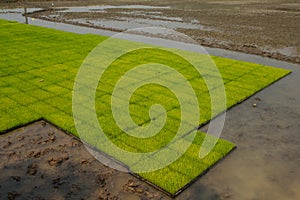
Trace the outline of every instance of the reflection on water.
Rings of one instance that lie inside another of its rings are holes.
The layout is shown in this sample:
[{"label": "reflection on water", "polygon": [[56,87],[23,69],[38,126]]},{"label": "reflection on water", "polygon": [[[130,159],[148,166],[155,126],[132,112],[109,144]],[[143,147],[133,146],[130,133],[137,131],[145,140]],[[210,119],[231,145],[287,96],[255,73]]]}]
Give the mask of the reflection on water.
[{"label": "reflection on water", "polygon": [[173,22],[162,20],[155,20],[140,18],[120,17],[122,18],[114,19],[70,19],[66,21],[74,22],[78,22],[82,24],[87,24],[92,25],[103,28],[107,28],[111,29],[124,31],[125,30],[137,28],[150,27],[163,27],[171,29],[183,28],[190,29],[198,29],[202,30],[203,26],[199,24],[194,24],[181,22],[171,21]]},{"label": "reflection on water", "polygon": [[26,16],[27,12],[27,8],[25,7],[24,6],[24,11],[25,23],[28,24],[28,17]]},{"label": "reflection on water", "polygon": [[13,9],[0,9],[0,19],[10,20],[11,21],[15,21],[28,24],[51,28],[64,31],[77,33],[80,34],[85,34],[89,33],[107,36],[111,36],[111,35],[115,34],[115,32],[104,30],[85,27],[81,27],[73,25],[62,23],[52,22],[44,20],[37,19],[30,17],[26,17],[22,14],[26,13],[30,13],[43,10],[42,8],[25,8],[27,9],[21,8],[17,8]]},{"label": "reflection on water", "polygon": [[[73,23],[78,23],[89,26],[94,26],[108,30],[113,30],[124,31],[130,29],[146,27],[160,27],[172,29],[184,29],[207,30],[212,30],[208,27],[205,27],[196,20],[192,18],[185,18],[169,16],[164,15],[163,10],[170,9],[170,7],[147,6],[143,5],[126,5],[120,6],[102,5],[100,6],[69,7],[64,8],[62,7],[58,7],[54,10],[50,12],[40,12],[39,15],[42,19],[47,19],[57,21],[61,21]],[[36,19],[21,15],[25,13],[31,13],[44,10],[40,8],[19,8],[15,9],[0,10],[0,18],[11,20],[15,20],[24,23],[31,24]],[[94,13],[106,13],[114,11],[118,17],[111,18],[109,17],[104,18],[102,17],[93,17],[89,18],[77,16],[76,13],[81,13],[85,12]],[[73,15],[71,19],[64,18],[65,13],[69,13]]]},{"label": "reflection on water", "polygon": [[137,5],[124,5],[120,6],[104,5],[95,5],[97,6],[92,6],[74,7],[62,8],[62,7],[59,9],[64,9],[60,12],[105,12],[105,10],[110,9],[168,9],[171,7],[161,7],[155,6]]},{"label": "reflection on water", "polygon": [[[68,22],[75,23],[79,23],[84,25],[93,26],[110,30],[114,30],[123,31],[130,29],[146,27],[160,27],[172,29],[184,29],[207,30],[211,30],[211,28],[203,26],[199,21],[193,18],[185,17],[185,18],[166,15],[163,11],[172,9],[169,7],[156,6],[134,5],[113,6],[109,5],[102,5],[100,6],[94,6],[72,7],[57,7],[54,12],[48,13],[49,12],[40,13],[40,17],[44,19],[55,20],[62,20]],[[114,17],[110,17],[110,13],[113,13]],[[81,14],[82,13],[89,13],[89,15]],[[66,12],[69,17],[65,17]],[[90,15],[90,13],[95,13],[95,15],[93,14]]]},{"label": "reflection on water", "polygon": [[23,7],[25,8],[6,9],[0,9],[0,18],[3,19],[17,21],[23,23],[29,24],[33,19],[22,14],[29,13],[44,10],[40,8],[29,8]]}]

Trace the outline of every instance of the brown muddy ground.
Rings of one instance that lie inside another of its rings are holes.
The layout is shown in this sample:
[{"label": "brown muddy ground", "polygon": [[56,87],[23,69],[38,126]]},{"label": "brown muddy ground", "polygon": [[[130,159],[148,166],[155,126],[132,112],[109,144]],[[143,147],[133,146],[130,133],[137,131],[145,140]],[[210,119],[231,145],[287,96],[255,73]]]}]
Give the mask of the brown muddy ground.
[{"label": "brown muddy ground", "polygon": [[[291,67],[287,63],[246,55],[253,58],[249,62],[257,62],[261,59],[261,64],[291,68],[293,73],[257,94],[241,104],[228,111],[225,126],[222,133],[222,137],[236,144],[238,148],[224,160],[177,197],[177,199],[203,199],[207,200],[224,199],[248,200],[259,199],[286,199],[296,200],[300,199],[300,131],[300,92],[299,88],[300,82],[300,69],[299,64]],[[169,198],[146,184],[139,181],[128,174],[112,170],[95,161],[87,152],[80,143],[81,149],[68,145],[59,153],[59,145],[69,144],[76,141],[55,128],[54,152],[55,156],[44,150],[51,147],[52,141],[48,131],[42,132],[50,128],[48,124],[44,127],[39,124],[26,131],[22,128],[11,133],[2,135],[0,139],[0,157],[1,161],[0,174],[0,199],[4,199],[16,197],[21,194],[20,199],[38,197],[51,197],[61,199],[80,199],[83,194],[85,198],[96,199],[100,197],[105,198],[134,199],[147,199],[151,197],[155,199],[166,199]],[[272,33],[272,27],[267,25],[270,34],[266,34],[265,28],[251,32],[246,23],[245,30],[241,28],[240,37],[236,37],[239,42],[248,39],[255,40],[255,44],[264,46],[268,43],[274,49],[284,46],[296,48],[299,57],[299,24],[298,11],[289,11],[300,7],[295,1],[277,1],[272,4],[261,3],[252,1],[249,8],[262,12],[284,6],[292,8],[275,12],[282,14],[274,15],[269,23],[274,25]],[[229,5],[222,10],[230,16],[228,20],[233,20],[239,21],[239,17],[233,18],[230,14]],[[27,135],[26,143],[21,141],[15,133],[20,135],[24,130]],[[42,144],[32,144],[29,135],[33,140],[45,142],[50,139],[51,143]],[[253,20],[250,24],[268,24],[268,21]],[[129,4],[133,1],[123,2],[113,1],[106,4]],[[134,1],[138,4],[151,4],[151,1]],[[61,4],[67,6],[74,5],[74,2],[68,3],[61,1]],[[287,18],[281,15],[291,16],[289,21],[279,21]],[[80,1],[77,5],[86,5],[86,2]],[[286,26],[285,34],[279,32],[281,26],[282,32]],[[68,156],[64,157],[64,151],[70,152]],[[224,32],[221,38],[225,38],[228,33]],[[227,23],[225,19],[218,27]],[[243,1],[236,1],[231,3],[239,4]],[[162,6],[165,3],[153,2]],[[41,140],[33,138],[44,136]],[[41,156],[34,153],[41,151]],[[183,2],[188,6],[190,2]],[[211,24],[218,24],[212,20]],[[101,181],[97,183],[97,176]],[[273,12],[267,12],[266,16]],[[85,160],[91,161],[86,164]],[[232,36],[231,41],[236,38]],[[178,1],[178,5],[183,4]],[[276,19],[281,23],[276,23]],[[258,105],[253,107],[253,103]]]},{"label": "brown muddy ground", "polygon": [[[163,20],[171,22],[176,22],[179,18],[180,22],[189,24],[198,23],[205,27],[203,28],[175,28],[176,30],[186,34],[194,39],[203,45],[261,55],[287,61],[300,63],[300,4],[298,0],[267,0],[263,1],[255,0],[241,0],[235,1],[221,0],[217,1],[201,0],[192,0],[186,1],[174,0],[160,1],[138,0],[117,0],[113,1],[103,0],[73,1],[47,1],[39,0],[43,2],[31,1],[26,1],[27,6],[36,6],[45,8],[93,5],[146,5],[168,7],[170,8],[154,8],[150,9],[136,8],[112,8],[105,10],[108,12],[74,12],[62,13],[51,10],[36,13],[31,15],[33,17],[41,18],[53,21],[58,21],[86,26],[91,26],[104,29],[110,29],[114,31],[122,31],[127,28],[118,28],[93,24],[88,21],[103,19],[115,20],[117,21],[121,18],[127,18],[132,22],[139,20]],[[8,6],[8,4],[2,4],[2,6]],[[54,2],[54,7],[50,4]]]},{"label": "brown muddy ground", "polygon": [[111,199],[115,200],[120,199],[160,199],[167,196],[127,173],[118,171],[107,167],[91,156],[82,143],[53,126],[43,121],[40,121],[22,128],[18,129],[6,134],[0,135],[0,199],[53,199],[57,200],[62,199]]}]

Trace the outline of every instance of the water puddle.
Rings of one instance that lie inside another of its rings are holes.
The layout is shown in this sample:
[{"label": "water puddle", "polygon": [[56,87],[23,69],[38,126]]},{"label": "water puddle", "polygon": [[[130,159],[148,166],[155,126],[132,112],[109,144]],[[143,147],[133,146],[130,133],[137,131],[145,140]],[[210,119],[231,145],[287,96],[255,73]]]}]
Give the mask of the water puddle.
[{"label": "water puddle", "polygon": [[43,10],[44,9],[36,8],[16,8],[14,9],[0,9],[0,18],[3,19],[17,21],[22,23],[26,23],[28,24],[31,19],[27,17],[21,15],[24,13],[31,13]]},{"label": "water puddle", "polygon": [[42,8],[17,8],[13,9],[0,9],[0,14],[9,14],[14,13],[23,14],[25,12],[31,13],[43,10]]},{"label": "water puddle", "polygon": [[[164,16],[163,10],[170,9],[169,7],[163,7],[145,6],[133,5],[131,6],[95,6],[60,8],[56,8],[50,11],[45,10],[41,8],[28,8],[0,9],[0,18],[3,19],[17,21],[21,23],[24,23],[66,31],[81,34],[89,33],[107,36],[111,36],[117,33],[114,31],[124,31],[130,29],[149,27],[160,27],[172,29],[183,28],[187,29],[210,30],[211,29],[200,24],[198,20],[194,19],[190,19],[190,22],[185,22],[185,20],[179,17],[174,17]],[[95,12],[106,12],[106,9],[113,9],[116,8],[124,8],[117,11],[124,16],[118,18],[112,17],[107,19],[103,18],[76,18],[66,19],[62,13],[70,12],[76,10],[80,12],[91,10]],[[140,30],[133,32],[133,34],[146,35],[153,37],[168,38],[174,40],[176,40],[173,35],[168,32],[163,33],[159,31],[156,33],[152,32],[150,36],[149,33],[144,33],[141,28]],[[297,55],[297,49],[290,47],[278,49],[265,49],[265,51],[271,51],[290,56]],[[209,48],[205,47],[209,52],[216,55],[227,57],[227,51],[219,49]],[[25,13],[31,13],[38,14],[42,19],[22,15]],[[88,27],[78,26],[78,24],[87,26]],[[244,54],[238,53],[240,55]]]},{"label": "water puddle", "polygon": [[[87,24],[98,27],[116,30],[123,31],[130,29],[140,28],[147,27],[160,27],[172,29],[182,28],[191,29],[203,29],[203,26],[199,24],[191,24],[182,22],[178,22],[176,21],[170,22],[159,19],[160,20],[155,20],[140,18],[141,19],[134,18],[130,18],[120,17],[122,18],[114,19],[72,19],[66,20],[74,23],[78,22],[82,24]],[[58,16],[56,15],[52,15],[51,17],[55,16],[56,17]]]},{"label": "water puddle", "polygon": [[174,30],[181,29],[211,30],[211,29],[200,24],[198,20],[191,18],[187,19],[180,17],[173,16],[169,16],[163,12],[168,11],[172,8],[168,7],[156,6],[134,5],[113,6],[111,5],[102,5],[100,6],[69,7],[59,7],[49,13],[49,11],[44,13],[38,13],[39,17],[49,20],[59,20],[63,18],[64,22],[79,23],[82,25],[93,26],[110,30],[126,31],[126,30],[130,29],[146,27],[160,27],[172,29]]},{"label": "water puddle", "polygon": [[279,49],[278,48],[277,52],[284,55],[289,56],[297,56],[298,54],[297,49],[294,47],[284,47]]},{"label": "water puddle", "polygon": [[[38,19],[31,17],[24,16],[24,13],[29,13],[40,12],[44,10],[45,9],[39,8],[17,8],[13,9],[0,9],[0,19],[2,19],[20,22],[20,23],[24,23],[43,27],[51,28],[64,31],[76,33],[81,34],[88,34],[88,33],[101,35],[108,36],[115,34],[115,32],[104,30],[86,27],[81,27],[69,24],[62,23],[58,22],[54,22]],[[59,15],[53,15],[53,17],[57,16],[61,16]]]},{"label": "water puddle", "polygon": [[92,6],[74,7],[67,7],[69,8],[60,7],[61,9],[65,9],[60,12],[106,12],[107,9],[146,9],[144,10],[151,9],[168,9],[171,7],[161,7],[155,6],[137,5],[124,5],[120,6],[104,5],[95,5],[97,6]]}]

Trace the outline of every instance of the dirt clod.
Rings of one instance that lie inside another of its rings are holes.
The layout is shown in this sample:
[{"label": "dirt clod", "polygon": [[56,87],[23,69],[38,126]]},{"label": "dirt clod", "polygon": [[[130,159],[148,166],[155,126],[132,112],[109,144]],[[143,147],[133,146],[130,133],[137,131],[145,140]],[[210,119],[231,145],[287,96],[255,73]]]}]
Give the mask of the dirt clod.
[{"label": "dirt clod", "polygon": [[90,162],[87,160],[83,160],[82,159],[81,164],[88,164]]},{"label": "dirt clod", "polygon": [[139,184],[134,182],[133,180],[129,180],[128,182],[128,186],[131,187],[138,187],[139,185]]},{"label": "dirt clod", "polygon": [[62,163],[64,159],[61,157],[60,157],[56,159],[54,159],[53,157],[49,159],[48,160],[49,165],[53,166],[57,166],[61,164]]},{"label": "dirt clod", "polygon": [[53,136],[49,139],[53,142],[57,139],[55,138],[57,137]]}]

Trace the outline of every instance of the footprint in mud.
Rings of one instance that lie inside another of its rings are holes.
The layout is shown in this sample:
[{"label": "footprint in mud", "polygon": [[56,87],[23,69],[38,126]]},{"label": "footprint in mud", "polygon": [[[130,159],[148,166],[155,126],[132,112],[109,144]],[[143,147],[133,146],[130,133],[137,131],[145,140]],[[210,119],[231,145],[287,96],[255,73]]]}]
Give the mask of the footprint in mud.
[{"label": "footprint in mud", "polygon": [[89,164],[90,164],[90,161],[86,160],[82,160],[81,163],[82,165]]},{"label": "footprint in mud", "polygon": [[56,140],[56,135],[55,137],[54,135],[50,137],[50,141],[53,142],[57,141]]},{"label": "footprint in mud", "polygon": [[39,152],[36,152],[32,155],[36,158],[39,158],[41,155],[41,151],[37,151]]},{"label": "footprint in mud", "polygon": [[8,157],[9,155],[9,159],[10,158],[17,155],[17,153],[15,152],[11,152],[13,153],[9,153]]},{"label": "footprint in mud", "polygon": [[144,199],[155,199],[159,197],[159,194],[156,194],[149,192],[148,188],[144,187],[141,183],[136,182],[132,180],[128,180],[127,184],[124,185],[123,190],[127,192],[130,192],[141,195],[141,198]]},{"label": "footprint in mud", "polygon": [[20,196],[21,196],[21,194],[15,191],[12,191],[7,193],[7,197],[9,200],[13,200]]},{"label": "footprint in mud", "polygon": [[26,154],[26,158],[32,158],[30,157],[38,158],[43,154],[41,153],[43,152],[39,151],[34,152],[36,151],[30,151]]},{"label": "footprint in mud", "polygon": [[30,164],[27,169],[27,174],[32,175],[32,176],[36,174],[37,172],[37,168],[38,168],[37,164],[33,163],[34,164]]},{"label": "footprint in mud", "polygon": [[63,183],[62,181],[61,183],[61,178],[59,177],[52,180],[53,189],[54,188],[59,188]]},{"label": "footprint in mud", "polygon": [[99,174],[97,175],[96,176],[96,183],[99,184],[100,188],[102,188],[106,186],[106,180],[105,176],[101,175],[103,174]]},{"label": "footprint in mud", "polygon": [[48,158],[48,162],[50,166],[57,166],[61,164],[64,160],[63,157],[58,157],[60,158],[54,159],[53,157],[49,159]]},{"label": "footprint in mud", "polygon": [[70,193],[76,193],[80,191],[82,189],[76,184],[72,184],[71,186]]},{"label": "footprint in mud", "polygon": [[[5,161],[8,160],[11,165],[3,166],[3,174],[0,181],[0,199],[23,199],[27,197],[31,199],[42,199],[46,196],[54,195],[54,199],[60,198],[62,194],[67,199],[81,199],[79,198],[93,199],[161,199],[162,195],[157,194],[152,188],[137,180],[129,174],[116,171],[103,165],[90,156],[83,144],[73,138],[58,130],[54,132],[52,129],[41,129],[36,126],[42,126],[37,122],[26,129],[27,131],[12,138],[5,137],[0,144],[1,149],[9,140],[12,144],[4,152],[0,154],[0,158]],[[15,150],[15,149],[8,151],[8,149],[16,148],[16,144],[25,144],[24,149]],[[11,170],[21,170],[18,174],[10,173]],[[46,140],[48,140],[47,145],[40,144]],[[33,138],[36,142],[34,145],[30,143]],[[123,189],[124,184],[127,184],[128,189]],[[67,174],[66,169],[72,170]],[[52,192],[57,190],[57,195]],[[122,175],[122,179],[117,178]],[[39,136],[43,136],[41,140]],[[10,174],[7,176],[3,175]]]},{"label": "footprint in mud", "polygon": [[17,182],[20,182],[21,178],[20,176],[11,176],[11,178]]},{"label": "footprint in mud", "polygon": [[23,136],[19,136],[17,137],[18,141],[20,141],[24,140],[25,137]]},{"label": "footprint in mud", "polygon": [[5,149],[9,147],[12,143],[9,141],[3,146],[3,149]]}]

